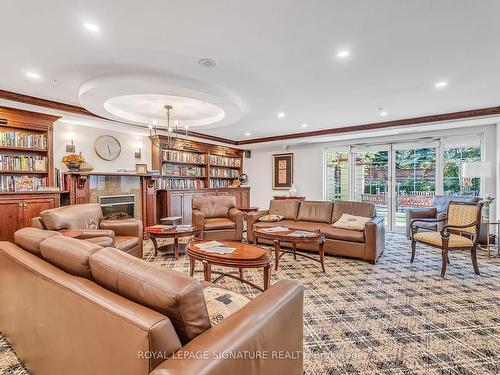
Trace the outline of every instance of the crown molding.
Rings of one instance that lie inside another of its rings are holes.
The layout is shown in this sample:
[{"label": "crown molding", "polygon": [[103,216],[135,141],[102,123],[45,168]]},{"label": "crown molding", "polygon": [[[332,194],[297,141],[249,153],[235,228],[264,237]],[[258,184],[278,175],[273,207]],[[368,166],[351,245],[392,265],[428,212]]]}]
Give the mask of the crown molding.
[{"label": "crown molding", "polygon": [[[332,135],[351,132],[375,130],[387,128],[456,120],[478,117],[484,117],[500,115],[500,106],[486,108],[474,109],[469,110],[410,118],[348,126],[321,130],[287,134],[249,139],[241,140],[234,140],[230,139],[197,132],[189,131],[189,134],[195,137],[236,146],[293,139]],[[88,111],[82,107],[78,106],[26,95],[4,90],[0,90],[0,98],[4,99],[66,112],[97,118],[103,118]]]}]

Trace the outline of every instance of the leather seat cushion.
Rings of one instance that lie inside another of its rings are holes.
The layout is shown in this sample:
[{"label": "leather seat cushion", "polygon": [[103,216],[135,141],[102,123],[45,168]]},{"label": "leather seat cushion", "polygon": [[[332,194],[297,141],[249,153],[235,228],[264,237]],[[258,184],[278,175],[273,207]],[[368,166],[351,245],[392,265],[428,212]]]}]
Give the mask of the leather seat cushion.
[{"label": "leather seat cushion", "polygon": [[187,343],[211,327],[210,322],[201,286],[199,281],[184,274],[157,264],[150,263],[114,248],[104,248],[91,255],[89,261],[92,275],[96,283],[109,290],[133,301],[150,308],[168,317],[171,321],[183,345]]},{"label": "leather seat cushion", "polygon": [[289,220],[296,220],[298,212],[300,201],[298,200],[271,200],[270,203],[269,211],[268,213],[272,215],[279,215],[284,216],[284,219]]},{"label": "leather seat cushion", "polygon": [[39,229],[37,228],[27,227],[19,230],[14,233],[14,241],[16,245],[29,252],[37,256],[41,257],[40,247],[40,243],[46,239],[50,237],[57,236],[62,236],[60,233],[53,231]]},{"label": "leather seat cushion", "polygon": [[211,218],[228,217],[229,213],[229,209],[236,207],[236,196],[204,196],[202,197],[194,197],[192,201],[192,208],[200,210],[206,218]]},{"label": "leather seat cushion", "polygon": [[329,239],[344,240],[342,241],[353,242],[364,243],[365,241],[364,231],[352,230],[337,228],[332,227],[331,225],[321,227],[321,232],[324,233],[325,237]]},{"label": "leather seat cushion", "polygon": [[[437,246],[442,246],[442,238],[440,232],[418,232],[412,237],[417,241]],[[454,234],[451,234],[449,240],[448,246],[453,248],[454,247],[472,247],[474,242],[470,239],[463,236],[458,235]]]},{"label": "leather seat cushion", "polygon": [[115,246],[118,249],[123,251],[127,251],[133,248],[134,247],[139,245],[139,239],[138,237],[130,236],[116,236],[114,240]]},{"label": "leather seat cushion", "polygon": [[309,231],[317,231],[325,225],[328,225],[324,223],[323,223],[307,221],[296,221],[288,226],[290,227],[288,228],[295,229]]},{"label": "leather seat cushion", "polygon": [[295,224],[296,222],[293,220],[282,220],[278,222],[258,222],[253,225],[260,228],[266,228],[270,227],[281,226],[288,227]]},{"label": "leather seat cushion", "polygon": [[297,220],[300,221],[306,221],[315,222],[330,223],[332,214],[333,203],[329,202],[319,201],[302,201],[300,204]]},{"label": "leather seat cushion", "polygon": [[40,216],[44,224],[49,230],[72,229],[99,229],[99,223],[103,218],[101,207],[98,203],[89,203],[87,204],[82,204],[66,206],[45,210],[40,213]]},{"label": "leather seat cushion", "polygon": [[60,236],[51,236],[40,243],[40,249],[42,257],[48,262],[70,274],[88,279],[92,279],[89,262],[89,256],[102,248],[101,246],[82,240]]},{"label": "leather seat cushion", "polygon": [[98,245],[102,247],[113,247],[115,246],[113,238],[105,236],[106,237],[98,237],[86,238],[85,241]]},{"label": "leather seat cushion", "polygon": [[235,225],[236,226],[234,222],[227,218],[206,218],[204,221],[204,230],[208,230],[229,229],[235,229]]}]

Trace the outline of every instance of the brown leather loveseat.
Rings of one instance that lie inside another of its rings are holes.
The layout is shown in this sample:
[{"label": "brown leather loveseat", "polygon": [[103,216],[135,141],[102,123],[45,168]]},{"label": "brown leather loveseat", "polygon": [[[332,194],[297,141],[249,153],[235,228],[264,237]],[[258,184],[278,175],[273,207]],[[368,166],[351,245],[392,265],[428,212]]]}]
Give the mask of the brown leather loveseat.
[{"label": "brown leather loveseat", "polygon": [[[344,201],[329,202],[321,201],[277,200],[271,200],[269,210],[260,211],[248,213],[247,217],[248,233],[248,240],[254,243],[254,237],[251,228],[255,225],[259,227],[286,226],[293,229],[315,231],[321,231],[325,236],[324,248],[326,253],[343,256],[362,259],[374,263],[384,250],[385,242],[385,230],[383,217],[376,216],[375,207],[372,203]],[[332,224],[339,220],[343,213],[372,219],[365,224],[364,230],[351,230],[332,227]],[[276,222],[262,222],[258,219],[267,214],[284,216],[283,220]],[[313,247],[308,244],[299,244],[297,248],[318,251],[317,246]],[[258,242],[266,242],[264,239]]]},{"label": "brown leather loveseat", "polygon": [[[20,358],[33,373],[56,375],[89,375],[104,374],[135,375],[200,374],[302,374],[303,322],[303,288],[298,282],[287,280],[280,281],[214,326],[210,322],[204,295],[207,286],[184,274],[134,257],[114,248],[104,248],[89,242],[65,237],[57,232],[25,227],[14,234],[16,244],[0,241],[0,328]],[[288,355],[285,359],[271,355],[282,352]]]},{"label": "brown leather loveseat", "polygon": [[87,203],[89,204],[70,205],[42,211],[39,217],[32,218],[32,226],[36,228],[56,231],[68,229],[75,230],[82,233],[79,238],[105,247],[107,246],[114,247],[140,258],[142,258],[143,252],[143,230],[142,221],[133,219],[113,220],[104,220],[101,208],[98,203]]},{"label": "brown leather loveseat", "polygon": [[202,226],[202,232],[198,237],[208,240],[224,240],[241,241],[243,233],[243,213],[236,208],[236,198],[233,196],[201,196],[199,197],[194,197],[192,201],[192,223]]}]

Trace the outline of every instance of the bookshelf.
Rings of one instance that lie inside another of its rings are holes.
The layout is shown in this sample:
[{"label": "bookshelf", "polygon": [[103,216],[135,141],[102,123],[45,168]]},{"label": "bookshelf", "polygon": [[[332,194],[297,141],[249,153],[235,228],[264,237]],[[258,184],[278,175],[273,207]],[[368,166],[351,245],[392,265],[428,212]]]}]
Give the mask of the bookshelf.
[{"label": "bookshelf", "polygon": [[[209,188],[231,188],[242,172],[243,162],[243,150],[193,141],[190,141],[185,144],[180,144],[172,150],[168,150],[157,147],[152,142],[152,169],[159,169],[161,177],[157,181],[157,190],[164,190],[202,189]],[[161,136],[158,137],[161,145],[165,144],[166,139]]]},{"label": "bookshelf", "polygon": [[5,107],[0,107],[0,192],[4,193],[25,192],[35,192],[41,188],[54,186],[54,173],[52,151],[53,123],[60,117]]},{"label": "bookshelf", "polygon": [[171,152],[157,147],[155,143],[163,144],[166,139],[159,136],[159,142],[152,142],[152,169],[160,170],[160,177],[156,180],[157,196],[157,220],[163,217],[172,216],[180,216],[185,224],[191,223],[192,207],[192,198],[196,196],[209,196],[226,195],[235,196],[237,207],[246,207],[250,205],[250,187],[234,187],[233,182],[237,180],[243,169],[243,154],[244,150],[205,143],[192,141],[176,145]]}]

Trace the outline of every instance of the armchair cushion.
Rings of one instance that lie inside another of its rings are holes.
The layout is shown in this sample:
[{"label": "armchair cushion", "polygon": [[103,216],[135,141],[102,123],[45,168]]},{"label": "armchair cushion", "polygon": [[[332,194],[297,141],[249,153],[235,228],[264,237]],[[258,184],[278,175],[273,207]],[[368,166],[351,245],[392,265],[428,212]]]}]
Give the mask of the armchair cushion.
[{"label": "armchair cushion", "polygon": [[139,245],[139,238],[134,236],[118,236],[116,237],[115,238],[115,247],[123,251],[127,251],[138,245]]},{"label": "armchair cushion", "polygon": [[142,237],[143,230],[142,225],[142,221],[134,219],[126,219],[122,220],[101,220],[99,223],[99,228],[105,230],[113,231],[115,236],[127,236]]},{"label": "armchair cushion", "polygon": [[211,286],[207,286],[203,291],[211,324],[213,326],[217,324],[227,317],[247,304],[250,300],[249,298],[238,293],[222,288]]},{"label": "armchair cushion", "polygon": [[85,229],[80,232],[82,232],[81,239],[88,239],[98,237],[108,237],[112,239],[115,237],[115,233],[113,231],[105,229],[91,229],[93,230],[87,229]]},{"label": "armchair cushion", "polygon": [[234,229],[236,226],[235,222],[234,222],[227,218],[206,218],[204,222],[204,230],[208,230],[229,229]]},{"label": "armchair cushion", "polygon": [[90,238],[86,238],[85,241],[88,242],[98,245],[102,247],[115,247],[115,245],[114,238],[108,237],[94,237]]},{"label": "armchair cushion", "polygon": [[87,204],[83,204],[66,206],[45,210],[40,213],[40,216],[44,224],[49,230],[72,229],[99,229],[99,222],[103,219],[101,207],[98,203],[89,203]]},{"label": "armchair cushion", "polygon": [[192,208],[201,211],[206,218],[227,218],[229,214],[229,209],[236,207],[236,198],[233,196],[203,196],[199,197],[194,197],[192,201]]},{"label": "armchair cushion", "polygon": [[[440,232],[436,232],[432,231],[433,232],[419,232],[414,234],[413,237],[416,241],[436,246],[442,246],[442,237]],[[449,248],[458,247],[473,247],[473,241],[466,237],[454,234],[450,234],[449,243]]]}]

